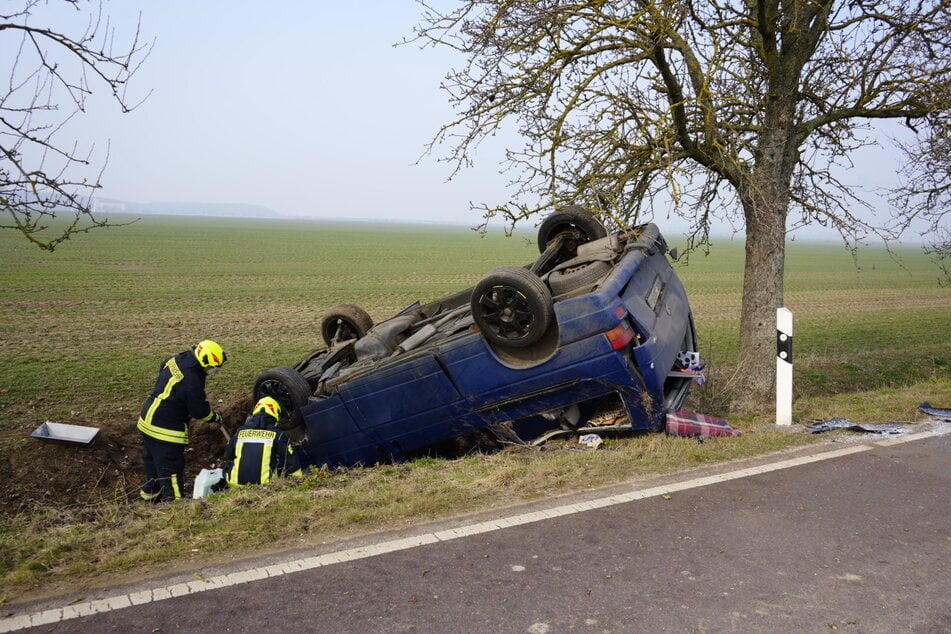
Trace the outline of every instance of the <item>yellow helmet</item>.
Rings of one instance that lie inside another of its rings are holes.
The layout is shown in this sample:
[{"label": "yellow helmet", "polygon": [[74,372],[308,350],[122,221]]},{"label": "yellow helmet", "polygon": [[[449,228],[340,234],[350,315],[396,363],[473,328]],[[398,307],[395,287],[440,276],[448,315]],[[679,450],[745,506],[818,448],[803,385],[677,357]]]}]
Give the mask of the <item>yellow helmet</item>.
[{"label": "yellow helmet", "polygon": [[194,351],[196,357],[201,367],[206,368],[215,368],[219,367],[227,361],[227,356],[220,345],[214,341],[210,340],[202,340],[196,347]]},{"label": "yellow helmet", "polygon": [[276,420],[280,420],[281,414],[281,407],[277,400],[269,396],[267,397],[262,397],[253,408],[252,415],[259,413],[261,411],[265,411]]}]

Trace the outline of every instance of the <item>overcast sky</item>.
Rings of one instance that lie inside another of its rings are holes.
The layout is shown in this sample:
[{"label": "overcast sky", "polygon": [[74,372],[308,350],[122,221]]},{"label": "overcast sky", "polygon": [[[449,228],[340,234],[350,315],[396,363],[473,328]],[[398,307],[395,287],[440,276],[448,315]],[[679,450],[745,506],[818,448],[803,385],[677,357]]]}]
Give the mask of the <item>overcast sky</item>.
[{"label": "overcast sky", "polygon": [[450,179],[449,165],[424,156],[425,144],[453,114],[439,84],[451,64],[447,52],[410,45],[394,47],[420,19],[420,7],[410,0],[366,0],[355,4],[322,0],[273,2],[108,0],[103,4],[119,35],[133,32],[140,11],[143,37],[156,40],[153,52],[135,77],[130,93],[150,97],[130,114],[122,114],[112,104],[90,109],[83,125],[94,138],[110,140],[109,161],[98,196],[142,203],[172,201],[261,204],[284,214],[326,217],[444,220],[476,224],[481,216],[470,210],[470,200],[504,200],[507,179],[500,174],[501,145],[479,152],[477,168]]},{"label": "overcast sky", "polygon": [[[143,38],[156,41],[152,54],[135,77],[130,94],[150,97],[130,114],[121,114],[114,103],[92,108],[82,122],[84,131],[103,148],[109,139],[109,160],[99,197],[142,203],[163,202],[244,203],[267,206],[283,214],[333,218],[378,218],[396,220],[438,220],[475,225],[481,216],[470,210],[470,202],[500,203],[508,199],[508,175],[500,174],[503,145],[518,140],[501,138],[482,146],[473,166],[448,181],[450,166],[424,154],[425,144],[452,115],[447,94],[438,87],[445,74],[457,60],[445,49],[421,48],[414,44],[394,47],[421,20],[420,6],[411,0],[363,0],[355,4],[324,0],[286,0],[271,3],[215,0],[104,0],[104,11],[111,16],[119,40],[132,34],[140,12]],[[850,177],[874,183],[881,158],[859,161]],[[836,237],[830,229],[810,232],[809,237]],[[51,10],[71,13],[64,3],[53,2]],[[664,216],[657,221],[670,232]]]}]

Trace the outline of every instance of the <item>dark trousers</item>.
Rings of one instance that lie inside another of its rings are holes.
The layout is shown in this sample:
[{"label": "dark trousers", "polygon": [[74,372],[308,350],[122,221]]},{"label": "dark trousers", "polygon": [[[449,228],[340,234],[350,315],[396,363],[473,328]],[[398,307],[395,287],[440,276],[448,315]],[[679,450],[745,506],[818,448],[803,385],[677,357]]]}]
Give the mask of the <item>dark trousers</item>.
[{"label": "dark trousers", "polygon": [[142,455],[145,478],[145,482],[140,491],[140,496],[147,501],[158,502],[183,498],[184,471],[185,465],[185,445],[161,441],[141,433],[143,444]]}]

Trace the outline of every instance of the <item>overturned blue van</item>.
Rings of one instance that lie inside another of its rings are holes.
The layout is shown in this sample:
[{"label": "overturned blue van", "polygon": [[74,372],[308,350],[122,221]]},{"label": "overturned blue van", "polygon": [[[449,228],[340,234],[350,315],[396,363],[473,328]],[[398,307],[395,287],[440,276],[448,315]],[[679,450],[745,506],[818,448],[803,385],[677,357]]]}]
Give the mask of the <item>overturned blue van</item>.
[{"label": "overturned blue van", "polygon": [[488,273],[476,286],[430,304],[414,304],[393,317],[374,325],[368,313],[355,305],[343,304],[329,311],[320,326],[325,344],[292,366],[275,367],[262,373],[255,382],[253,397],[272,396],[282,403],[285,414],[279,424],[293,440],[304,463],[316,466],[349,466],[404,460],[443,442],[473,432],[491,434],[504,442],[529,442],[551,434],[577,433],[609,422],[614,429],[663,430],[666,410],[681,407],[701,364],[691,310],[684,288],[668,260],[668,246],[654,223],[611,233],[587,210],[574,205],[547,217],[538,228],[539,259],[526,267],[502,266]]}]

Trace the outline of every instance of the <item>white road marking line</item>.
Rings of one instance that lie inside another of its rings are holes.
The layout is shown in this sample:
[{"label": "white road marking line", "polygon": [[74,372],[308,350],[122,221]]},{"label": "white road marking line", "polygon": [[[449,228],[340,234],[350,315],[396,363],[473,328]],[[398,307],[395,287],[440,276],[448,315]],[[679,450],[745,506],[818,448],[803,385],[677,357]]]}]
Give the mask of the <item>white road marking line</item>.
[{"label": "white road marking line", "polygon": [[297,560],[204,579],[64,606],[33,613],[7,617],[0,620],[0,633],[60,622],[95,614],[236,585],[341,563],[353,561],[526,524],[664,495],[831,459],[870,450],[877,446],[890,446],[941,435],[941,431],[929,431],[896,438],[851,445],[840,449],[783,460],[777,462],[630,492],[472,524],[466,526],[408,537]]}]

